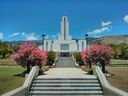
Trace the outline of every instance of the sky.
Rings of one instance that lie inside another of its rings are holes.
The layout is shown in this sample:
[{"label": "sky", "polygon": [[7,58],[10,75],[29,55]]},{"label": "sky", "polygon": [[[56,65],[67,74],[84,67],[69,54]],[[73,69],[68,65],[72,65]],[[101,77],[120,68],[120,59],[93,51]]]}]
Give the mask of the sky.
[{"label": "sky", "polygon": [[77,39],[81,38],[85,38],[85,34],[88,34],[90,38],[91,37],[95,37],[95,38],[104,36],[119,35],[128,35],[128,0],[0,0],[0,40],[4,41],[21,40],[40,40],[42,39],[41,35],[44,34],[46,39],[56,39],[61,30],[60,27],[61,20],[64,15],[68,16],[69,24],[70,36],[71,34],[73,38]]}]

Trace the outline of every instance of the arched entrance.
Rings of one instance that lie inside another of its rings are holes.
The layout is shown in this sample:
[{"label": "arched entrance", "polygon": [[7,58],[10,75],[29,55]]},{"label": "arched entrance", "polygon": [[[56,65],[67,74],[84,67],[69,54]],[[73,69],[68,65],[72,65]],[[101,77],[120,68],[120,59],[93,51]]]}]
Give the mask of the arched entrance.
[{"label": "arched entrance", "polygon": [[71,56],[69,52],[61,52],[60,55],[60,57],[70,57]]}]

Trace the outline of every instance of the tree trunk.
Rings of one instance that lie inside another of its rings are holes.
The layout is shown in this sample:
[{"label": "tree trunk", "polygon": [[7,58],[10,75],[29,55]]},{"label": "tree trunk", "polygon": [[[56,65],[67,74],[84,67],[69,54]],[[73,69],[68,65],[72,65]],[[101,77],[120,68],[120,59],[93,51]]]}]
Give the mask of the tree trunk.
[{"label": "tree trunk", "polygon": [[6,54],[4,53],[3,53],[2,56],[4,59]]},{"label": "tree trunk", "polygon": [[91,70],[91,64],[90,62],[89,67]]},{"label": "tree trunk", "polygon": [[105,64],[104,63],[100,64],[102,65],[102,72],[105,73]]},{"label": "tree trunk", "polygon": [[27,66],[27,73],[31,72],[30,71],[30,63],[28,63]]}]

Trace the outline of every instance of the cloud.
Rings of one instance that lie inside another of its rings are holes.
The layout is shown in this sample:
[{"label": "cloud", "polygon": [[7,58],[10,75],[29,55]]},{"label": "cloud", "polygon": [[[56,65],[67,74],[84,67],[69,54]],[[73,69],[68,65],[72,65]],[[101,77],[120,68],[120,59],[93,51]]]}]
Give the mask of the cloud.
[{"label": "cloud", "polygon": [[45,39],[48,39],[50,37],[47,35],[46,34]]},{"label": "cloud", "polygon": [[102,28],[103,27],[108,26],[112,24],[112,22],[108,21],[107,22],[101,21]]},{"label": "cloud", "polygon": [[0,39],[4,37],[3,33],[1,31],[0,34]]},{"label": "cloud", "polygon": [[104,27],[100,29],[96,29],[91,32],[86,33],[90,35],[94,34],[98,34],[109,31],[110,30],[109,27]]},{"label": "cloud", "polygon": [[27,34],[24,32],[22,32],[21,35],[24,36]]},{"label": "cloud", "polygon": [[[109,21],[106,22],[102,21],[101,24],[102,25],[101,28],[98,28],[90,32],[87,32],[87,34],[92,36],[97,37],[97,34],[99,34],[110,31],[111,27],[112,28],[111,24],[113,23]],[[98,36],[99,38],[99,35]]]},{"label": "cloud", "polygon": [[25,36],[27,40],[37,40],[37,38],[34,33],[30,33],[32,34],[27,34],[29,35]]},{"label": "cloud", "polygon": [[16,32],[14,33],[9,35],[9,37],[14,37],[20,34],[20,32]]},{"label": "cloud", "polygon": [[126,23],[128,23],[128,15],[125,15],[127,16],[123,16],[125,17],[123,18]]}]

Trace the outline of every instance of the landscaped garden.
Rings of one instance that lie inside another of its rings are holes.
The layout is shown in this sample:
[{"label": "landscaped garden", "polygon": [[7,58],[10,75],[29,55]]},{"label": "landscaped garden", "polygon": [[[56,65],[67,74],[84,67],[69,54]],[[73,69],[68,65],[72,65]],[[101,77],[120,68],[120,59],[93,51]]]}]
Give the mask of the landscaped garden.
[{"label": "landscaped garden", "polygon": [[[3,42],[2,46],[0,46],[0,90],[0,94],[2,94],[18,87],[22,85],[24,81],[25,78],[22,76],[25,76],[25,74],[30,72],[31,68],[36,65],[39,66],[40,70],[40,75],[43,72],[48,70],[50,66],[52,66],[57,55],[55,52],[51,51],[47,52],[43,50],[38,49],[35,45],[23,45],[10,47],[6,42]],[[128,65],[127,55],[128,55],[127,49],[127,45],[123,45],[124,46],[126,46],[123,49],[122,45],[118,48],[112,46],[115,46],[113,45],[109,45],[109,47],[105,46],[101,46],[93,45],[94,46],[90,46],[90,48],[86,48],[83,52],[74,52],[73,54],[76,61],[80,66],[85,66],[81,68],[83,69],[82,70],[90,72],[92,75],[92,65],[96,64],[97,65],[101,66],[102,70],[104,73],[107,72],[114,75],[108,78],[108,79],[110,83],[111,84],[116,87],[126,91],[128,92],[128,80],[127,75],[128,71],[128,67],[124,68],[119,67],[119,65],[123,65],[122,67],[126,67],[124,65]],[[105,70],[105,66],[108,65],[109,66],[113,64],[114,65],[115,63],[118,68],[112,67],[107,67]],[[125,56],[122,55],[124,54]]]},{"label": "landscaped garden", "polygon": [[[4,43],[3,41],[2,46],[0,46],[0,57],[1,55],[0,64],[0,95],[16,88],[20,86],[24,83],[25,78],[24,78],[26,73],[28,74],[33,66],[38,65],[40,69],[39,74],[43,74],[43,72],[48,70],[50,65],[51,67],[53,62],[54,64],[54,59],[56,58],[57,54],[54,52],[53,51],[47,52],[43,50],[41,50],[34,45],[25,44],[27,45],[21,45],[17,47],[10,47],[5,41]],[[10,52],[10,48],[14,52]]]},{"label": "landscaped garden", "polygon": [[[117,49],[116,47],[113,51],[110,47],[100,46],[92,46],[89,48],[87,48],[81,53],[76,52],[73,54],[75,59],[76,59],[76,62],[80,65],[82,65],[78,63],[82,61],[80,60],[83,60],[85,65],[81,67],[83,71],[89,72],[87,73],[89,74],[93,74],[92,69],[92,67],[90,66],[97,65],[101,67],[101,68],[105,67],[106,65],[106,67],[103,71],[103,68],[102,71],[106,72],[110,74],[111,74],[111,76],[107,78],[111,85],[112,85],[127,92],[128,92],[128,79],[127,75],[128,71],[128,60],[126,58],[128,54],[128,52],[124,54],[125,55],[123,59],[123,57],[121,57],[123,54],[122,50],[123,51],[127,52],[127,48],[124,49],[125,48],[121,47],[122,49],[118,49],[118,51],[116,51]],[[114,66],[112,67],[108,67],[109,66]],[[104,65],[104,66],[102,65],[103,63]],[[114,67],[115,66],[117,67]]]}]

